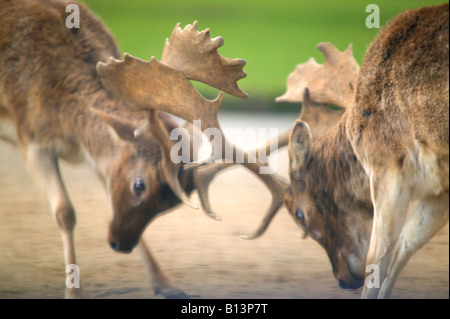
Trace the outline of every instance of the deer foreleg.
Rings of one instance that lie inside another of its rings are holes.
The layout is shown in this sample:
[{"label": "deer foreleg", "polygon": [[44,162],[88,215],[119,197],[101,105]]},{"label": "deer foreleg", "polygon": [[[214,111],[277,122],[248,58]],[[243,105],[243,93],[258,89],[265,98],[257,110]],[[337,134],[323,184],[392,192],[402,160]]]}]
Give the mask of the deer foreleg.
[{"label": "deer foreleg", "polygon": [[[27,164],[37,182],[42,186],[47,195],[49,202],[52,214],[58,225],[61,231],[64,254],[65,266],[72,265],[76,265],[75,249],[74,244],[74,239],[73,235],[76,222],[75,212],[65,189],[60,172],[57,158],[51,149],[35,145],[30,145],[24,151]],[[81,298],[81,289],[79,286],[79,281],[68,286],[66,282],[65,298]]]},{"label": "deer foreleg", "polygon": [[165,274],[156,261],[142,238],[138,242],[137,250],[141,258],[149,278],[152,283],[155,293],[155,295],[160,294],[166,298],[171,299],[189,299],[189,297],[181,290],[174,285],[170,279],[167,274]]},{"label": "deer foreleg", "polygon": [[[362,294],[362,298],[376,298],[381,297],[380,290],[386,280],[387,283],[391,275],[389,272],[389,267],[394,249],[398,242],[400,234],[402,230],[408,207],[410,198],[408,187],[404,187],[400,180],[401,178],[394,175],[386,174],[381,177],[370,176],[370,183],[372,200],[374,204],[374,218],[369,249],[366,261],[366,269],[373,269],[376,273],[366,274],[366,279]],[[369,280],[368,275],[374,276]]]},{"label": "deer foreleg", "polygon": [[439,196],[420,201],[417,206],[413,214],[408,221],[401,233],[400,238],[395,248],[388,270],[389,275],[384,281],[379,294],[379,298],[389,298],[395,282],[399,274],[413,254],[429,241],[436,233],[446,225],[449,219],[449,212],[448,207],[450,194],[446,193]]}]

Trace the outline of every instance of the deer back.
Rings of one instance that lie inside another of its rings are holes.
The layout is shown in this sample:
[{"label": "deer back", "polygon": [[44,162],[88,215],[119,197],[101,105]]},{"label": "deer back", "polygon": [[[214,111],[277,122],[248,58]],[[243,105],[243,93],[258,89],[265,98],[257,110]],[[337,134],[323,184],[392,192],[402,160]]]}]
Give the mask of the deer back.
[{"label": "deer back", "polygon": [[88,11],[83,4],[79,5],[82,28],[65,28],[65,10],[67,3],[63,1],[37,1],[19,0],[17,1],[3,1],[0,6],[0,103],[17,126],[17,133],[22,144],[35,142],[39,143],[55,141],[59,139],[76,144],[75,140],[82,136],[75,136],[96,123],[87,123],[96,116],[86,116],[90,107],[108,101],[108,94],[103,88],[95,70],[96,63],[100,60],[105,60],[111,56],[119,57],[119,51],[112,36],[99,20]]},{"label": "deer back", "polygon": [[[359,75],[353,107],[347,122],[348,134],[362,163],[367,170],[387,166],[393,169],[404,169],[407,174],[423,169],[424,162],[436,161],[436,166],[440,176],[438,184],[448,190],[449,101],[449,3],[434,7],[428,7],[403,13],[386,26],[369,48]],[[436,168],[427,167],[432,171]]]}]

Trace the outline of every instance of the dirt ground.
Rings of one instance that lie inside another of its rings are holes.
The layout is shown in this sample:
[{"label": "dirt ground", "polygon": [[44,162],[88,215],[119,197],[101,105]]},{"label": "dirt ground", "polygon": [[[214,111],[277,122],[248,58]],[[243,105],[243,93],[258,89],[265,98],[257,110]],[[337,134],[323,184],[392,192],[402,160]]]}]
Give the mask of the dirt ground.
[{"label": "dirt ground", "polygon": [[[297,228],[284,209],[280,211],[267,231],[261,238],[251,241],[241,240],[237,234],[255,229],[268,206],[270,194],[258,180],[241,168],[234,168],[216,179],[211,188],[212,205],[223,218],[222,222],[212,220],[200,211],[181,206],[151,224],[144,235],[156,258],[178,286],[193,298],[359,298],[362,289],[344,290],[339,287],[331,272],[331,266],[323,249],[311,239],[301,239]],[[63,298],[65,278],[61,240],[57,225],[52,219],[45,196],[34,184],[24,165],[19,151],[0,141],[0,298]],[[155,296],[136,252],[126,255],[113,252],[106,241],[107,228],[111,215],[105,193],[93,173],[82,166],[76,167],[63,165],[63,175],[77,213],[76,244],[84,298],[161,298]],[[449,231],[448,225],[411,259],[401,274],[393,293],[392,298],[449,298]],[[287,167],[287,155],[282,150],[279,155],[279,167]]]}]

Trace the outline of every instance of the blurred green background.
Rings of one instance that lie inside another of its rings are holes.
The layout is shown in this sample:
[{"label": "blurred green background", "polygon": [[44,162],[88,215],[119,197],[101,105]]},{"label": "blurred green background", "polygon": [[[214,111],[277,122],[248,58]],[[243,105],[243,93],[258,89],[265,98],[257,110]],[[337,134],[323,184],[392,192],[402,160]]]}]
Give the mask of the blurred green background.
[{"label": "blurred green background", "polygon": [[[275,104],[274,99],[286,91],[286,78],[294,69],[297,64],[306,62],[308,58],[313,57],[321,64],[324,60],[322,54],[315,48],[318,42],[331,42],[341,50],[346,49],[349,43],[353,43],[355,59],[362,64],[365,51],[380,29],[367,29],[365,22],[368,15],[366,8],[368,4],[376,3],[380,10],[380,23],[383,27],[386,22],[405,10],[443,3],[445,0],[378,0],[374,1],[354,0],[316,0],[310,1],[288,0],[260,0],[256,1],[234,0],[218,1],[202,0],[85,0],[83,1],[104,21],[116,38],[122,51],[144,59],[154,56],[159,59],[163,50],[165,38],[169,37],[177,22],[181,22],[182,27],[198,19],[200,30],[210,28],[212,37],[221,36],[225,38],[225,45],[219,49],[219,53],[227,57],[244,59],[248,62],[244,69],[248,74],[246,78],[239,81],[239,86],[249,94],[249,99],[245,101],[226,95],[222,107],[228,109],[263,110],[267,109],[281,111],[297,110],[298,106],[287,104]],[[214,98],[218,92],[203,85],[195,85],[207,98]]]}]

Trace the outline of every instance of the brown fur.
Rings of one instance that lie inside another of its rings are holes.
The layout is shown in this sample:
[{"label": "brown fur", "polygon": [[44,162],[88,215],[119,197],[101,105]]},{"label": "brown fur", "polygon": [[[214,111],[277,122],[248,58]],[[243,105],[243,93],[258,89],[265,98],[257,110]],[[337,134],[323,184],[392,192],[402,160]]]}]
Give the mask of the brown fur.
[{"label": "brown fur", "polygon": [[[88,161],[105,184],[113,209],[113,220],[110,227],[109,240],[116,250],[128,252],[135,246],[148,223],[161,213],[179,204],[179,200],[161,179],[158,173],[161,157],[160,147],[154,137],[149,134],[130,142],[135,128],[142,126],[143,113],[127,111],[119,100],[115,99],[103,86],[96,71],[97,61],[105,61],[111,57],[119,58],[119,50],[114,39],[102,23],[80,3],[80,29],[68,29],[65,25],[67,1],[49,0],[15,0],[0,2],[0,119],[12,121],[16,131],[17,141],[30,168],[47,191],[53,214],[62,230],[64,242],[69,242],[65,248],[69,256],[65,263],[76,263],[72,239],[75,222],[74,211],[64,188],[56,161],[63,159],[73,162]],[[156,288],[165,291],[167,296],[176,296],[181,292],[166,282],[158,269],[155,275]],[[180,181],[189,194],[193,189],[191,173],[180,172]],[[132,190],[136,177],[142,177],[146,186],[145,193],[139,196]],[[169,117],[160,115],[169,131],[177,126]],[[111,115],[108,123],[91,110],[91,107]],[[68,292],[69,296],[75,296],[79,293]]]},{"label": "brown fur", "polygon": [[[423,245],[441,228],[448,222],[448,212],[449,74],[449,34],[448,3],[441,6],[409,11],[396,18],[384,28],[369,49],[358,79],[354,105],[350,106],[336,127],[314,143],[305,132],[310,132],[303,122],[297,121],[290,138],[290,155],[292,195],[287,198],[291,213],[301,226],[326,249],[332,263],[335,275],[342,287],[351,288],[363,284],[364,265],[377,265],[381,280],[380,287],[364,287],[363,297],[389,297],[397,276],[412,254]],[[404,226],[408,205],[413,199],[420,202],[408,223]],[[370,225],[373,210],[374,214],[373,228]]]},{"label": "brown fur", "polygon": [[[307,161],[302,165],[296,165],[291,157],[291,193],[287,199],[288,209],[297,224],[324,247],[333,266],[333,272],[342,287],[353,288],[361,286],[364,278],[363,266],[368,247],[368,240],[372,218],[373,207],[370,199],[368,178],[353,152],[351,145],[345,135],[344,117],[336,126],[314,141]],[[303,212],[306,218],[301,222],[295,215],[300,208]],[[295,126],[292,135],[297,135]]]},{"label": "brown fur", "polygon": [[[407,165],[408,152],[414,148],[415,141],[434,152],[438,152],[442,158],[441,168],[448,167],[449,119],[448,97],[449,32],[448,4],[442,6],[410,11],[399,16],[382,31],[369,49],[360,73],[355,100],[356,105],[352,110],[348,123],[349,136],[363,163],[374,168],[383,167],[388,164],[403,170],[403,165]],[[444,178],[444,188],[448,188],[448,178]],[[376,156],[365,156],[364,154],[380,154]],[[385,119],[397,119],[389,122]]]},{"label": "brown fur", "polygon": [[[389,297],[398,274],[414,252],[421,247],[441,228],[448,222],[449,188],[448,176],[449,167],[449,3],[440,6],[424,8],[407,12],[398,16],[380,33],[367,52],[357,85],[354,105],[351,109],[346,124],[348,135],[356,154],[369,176],[372,200],[374,204],[374,223],[366,265],[374,264],[380,268],[381,288],[364,288],[363,297]],[[418,200],[419,204],[409,221],[404,225],[407,210],[411,200]]]}]

